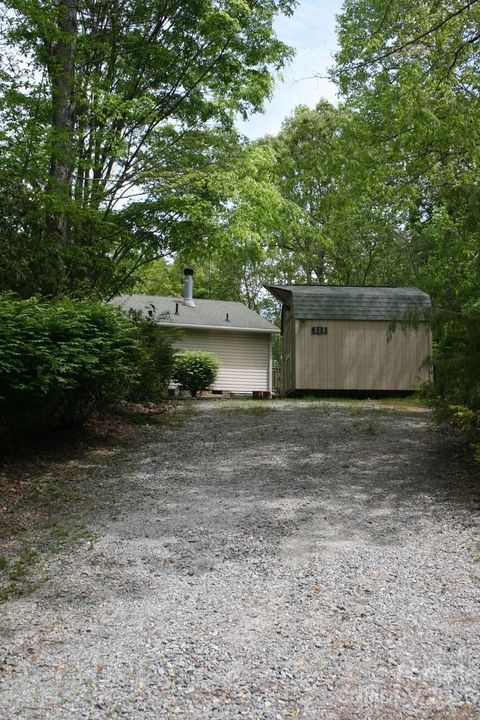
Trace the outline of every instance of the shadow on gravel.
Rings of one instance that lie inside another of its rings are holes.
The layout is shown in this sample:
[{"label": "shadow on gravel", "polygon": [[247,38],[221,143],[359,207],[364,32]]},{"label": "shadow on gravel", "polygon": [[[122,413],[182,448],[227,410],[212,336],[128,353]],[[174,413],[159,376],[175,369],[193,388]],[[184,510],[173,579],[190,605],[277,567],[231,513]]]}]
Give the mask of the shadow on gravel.
[{"label": "shadow on gravel", "polygon": [[464,719],[478,717],[478,594],[473,531],[480,471],[452,441],[431,425],[427,414],[279,403],[261,410],[247,411],[200,403],[180,421],[143,429],[112,454],[90,457],[68,470],[68,484],[79,485],[80,499],[60,499],[51,477],[39,486],[40,498],[55,490],[49,509],[60,508],[85,524],[93,537],[65,545],[45,562],[46,581],[29,598],[17,599],[2,608],[2,671],[9,682],[2,684],[5,717],[98,718],[216,717],[228,720],[239,717],[356,720],[371,718]]},{"label": "shadow on gravel", "polygon": [[[87,593],[81,590],[82,579],[70,574],[77,560],[51,560],[53,573],[60,578],[70,572],[69,582],[61,589],[61,598],[89,605],[112,594],[142,597],[148,595],[148,583],[138,579],[137,564],[142,565],[154,580],[174,572],[187,576],[212,573],[221,563],[245,559],[259,563],[268,572],[269,558],[282,552],[282,546],[289,546],[291,552],[329,552],[348,547],[401,545],[420,535],[427,544],[431,541],[423,526],[426,519],[441,531],[442,525],[468,526],[479,509],[480,468],[462,454],[462,449],[431,425],[427,414],[366,410],[356,407],[328,408],[311,405],[304,409],[280,404],[274,407],[262,406],[253,410],[203,408],[177,422],[129,437],[128,448],[110,456],[92,457],[69,478],[76,492],[50,499],[41,529],[23,530],[23,542],[27,548],[41,542],[55,552],[71,550],[82,553],[87,549],[89,581],[96,587]],[[58,596],[58,584],[47,591]],[[50,483],[46,488],[57,493],[58,487]]]},{"label": "shadow on gravel", "polygon": [[196,572],[213,569],[217,563],[242,557],[266,557],[276,552],[283,539],[298,535],[318,551],[352,544],[397,545],[422,532],[423,517],[435,522],[469,524],[476,510],[480,476],[478,467],[463,455],[461,449],[430,424],[427,415],[391,411],[373,412],[353,408],[285,411],[282,405],[280,410],[267,408],[253,411],[210,411],[194,417],[181,433],[173,433],[162,446],[151,445],[147,450],[152,456],[131,478],[132,490],[128,512],[112,527],[118,541],[158,542],[167,537],[164,569]]}]

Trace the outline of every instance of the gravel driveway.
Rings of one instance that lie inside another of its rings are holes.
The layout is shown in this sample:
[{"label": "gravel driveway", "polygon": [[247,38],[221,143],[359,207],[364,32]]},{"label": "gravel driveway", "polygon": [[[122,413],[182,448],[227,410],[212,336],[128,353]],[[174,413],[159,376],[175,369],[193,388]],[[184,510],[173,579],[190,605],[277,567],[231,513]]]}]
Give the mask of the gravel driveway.
[{"label": "gravel driveway", "polygon": [[333,719],[480,718],[480,571],[478,539],[478,473],[430,423],[428,413],[307,401],[235,402],[197,402],[192,410],[179,411],[185,420],[141,431],[129,449],[94,469],[100,490],[110,501],[90,510],[86,519],[96,537],[50,557],[43,568],[46,581],[29,595],[8,601],[0,609],[0,718],[59,720],[123,718],[154,720],[166,718]]}]

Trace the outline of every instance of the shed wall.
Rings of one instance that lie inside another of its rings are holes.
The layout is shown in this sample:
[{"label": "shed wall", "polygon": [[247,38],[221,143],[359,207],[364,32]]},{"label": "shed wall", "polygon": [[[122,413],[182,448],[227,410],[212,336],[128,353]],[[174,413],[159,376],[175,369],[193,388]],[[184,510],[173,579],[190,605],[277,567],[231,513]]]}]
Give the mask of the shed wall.
[{"label": "shed wall", "polygon": [[[431,335],[427,323],[421,323],[419,329],[397,327],[389,342],[387,336],[389,325],[388,321],[330,320],[295,320],[295,363],[296,369],[295,390],[414,390],[418,382],[429,379],[429,370],[421,365],[431,351]],[[328,335],[314,335],[311,330],[315,326],[328,327]]]},{"label": "shed wall", "polygon": [[288,393],[295,388],[295,321],[292,312],[284,306],[283,313],[283,335],[282,339],[283,345],[283,392]]},{"label": "shed wall", "polygon": [[221,365],[216,382],[212,389],[236,393],[249,393],[255,391],[271,391],[271,337],[269,333],[227,332],[190,330],[186,330],[183,338],[176,342],[176,346],[182,349],[193,349],[211,352],[217,356]]}]

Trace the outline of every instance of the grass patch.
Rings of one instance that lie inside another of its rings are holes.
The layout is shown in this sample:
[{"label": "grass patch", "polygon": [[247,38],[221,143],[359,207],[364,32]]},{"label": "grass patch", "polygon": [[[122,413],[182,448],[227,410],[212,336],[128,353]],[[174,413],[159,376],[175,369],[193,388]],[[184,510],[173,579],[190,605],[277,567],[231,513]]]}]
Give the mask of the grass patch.
[{"label": "grass patch", "polygon": [[335,404],[351,406],[357,406],[362,404],[362,400],[356,398],[352,398],[337,396],[325,396],[317,395],[311,394],[313,395],[306,395],[302,397],[295,398],[296,401],[303,402],[301,401],[312,403],[325,404]]},{"label": "grass patch", "polygon": [[19,558],[11,567],[8,574],[9,579],[13,581],[23,579],[30,571],[33,565],[37,562],[39,555],[37,551],[30,547],[24,547],[21,552]]},{"label": "grass patch", "polygon": [[94,537],[93,533],[83,524],[79,524],[71,526],[61,524],[54,521],[50,523],[46,523],[45,527],[49,532],[49,536],[53,543],[52,550],[57,550],[61,548],[66,544],[83,540],[92,540]]},{"label": "grass patch", "polygon": [[21,596],[30,586],[27,580],[33,568],[39,561],[39,553],[34,549],[30,547],[23,547],[18,558],[14,562],[8,561],[3,555],[4,564],[5,584],[0,589],[0,601],[8,600],[8,598]]},{"label": "grass patch", "polygon": [[380,398],[374,399],[378,404],[388,406],[393,406],[401,408],[407,408],[412,407],[420,409],[428,409],[428,405],[425,399],[414,396],[409,396],[407,397],[390,397]]},{"label": "grass patch", "polygon": [[243,411],[250,414],[263,415],[268,413],[271,412],[272,408],[270,407],[260,405],[256,405],[256,406],[238,408]]},{"label": "grass patch", "polygon": [[78,489],[74,489],[62,480],[48,477],[41,477],[33,482],[25,495],[25,501],[29,503],[46,506],[55,502],[72,503],[81,499],[81,495]]},{"label": "grass patch", "polygon": [[407,396],[363,397],[351,397],[340,395],[317,395],[312,393],[299,397],[287,397],[275,398],[275,402],[303,402],[321,405],[322,404],[331,404],[359,408],[367,407],[373,403],[382,406],[390,407],[428,409],[428,404],[425,399],[414,395]]},{"label": "grass patch", "polygon": [[247,398],[243,399],[229,399],[214,401],[216,402],[215,409],[218,409],[222,411],[235,411],[253,414],[266,414],[270,412],[274,409],[271,399],[267,400],[254,400]]}]

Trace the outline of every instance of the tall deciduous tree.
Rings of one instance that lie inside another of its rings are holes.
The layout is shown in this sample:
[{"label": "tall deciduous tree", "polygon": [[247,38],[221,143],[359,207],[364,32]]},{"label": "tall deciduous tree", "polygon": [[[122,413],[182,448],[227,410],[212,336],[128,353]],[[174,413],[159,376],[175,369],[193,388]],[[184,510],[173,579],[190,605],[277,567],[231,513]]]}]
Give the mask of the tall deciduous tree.
[{"label": "tall deciduous tree", "polygon": [[347,0],[339,20],[340,49],[335,73],[347,103],[364,121],[370,137],[369,146],[376,145],[382,154],[381,171],[395,192],[392,201],[399,209],[397,228],[414,280],[432,293],[437,303],[459,310],[477,300],[480,284],[480,230],[478,206],[478,172],[480,164],[480,127],[477,120],[480,110],[480,3],[476,0],[454,0],[448,3],[408,3],[403,0]]},{"label": "tall deciduous tree", "polygon": [[214,198],[215,211],[212,215],[210,227],[201,242],[184,246],[178,252],[174,263],[169,264],[159,261],[146,268],[138,285],[138,289],[155,294],[181,294],[182,268],[187,265],[195,268],[195,293],[197,297],[241,301],[257,311],[264,303],[262,296],[262,284],[275,279],[275,266],[276,250],[267,242],[282,220],[284,201],[274,181],[276,161],[272,148],[262,143],[246,145],[230,142],[227,153],[221,160],[210,166],[208,173],[203,172],[197,177],[208,199]]},{"label": "tall deciduous tree", "polygon": [[337,57],[336,74],[347,102],[365,121],[383,154],[382,171],[396,189],[394,200],[400,209],[398,228],[416,283],[431,293],[437,312],[436,341],[434,350],[435,372],[431,394],[440,417],[454,418],[480,448],[480,350],[478,329],[480,320],[480,196],[478,180],[480,167],[480,0],[453,0],[447,3],[425,1],[410,3],[405,0],[346,0],[339,24],[341,49]]},{"label": "tall deciduous tree", "polygon": [[270,150],[274,157],[269,178],[279,198],[275,219],[270,228],[264,227],[263,238],[277,281],[310,283],[365,284],[394,284],[402,274],[401,252],[395,242],[402,219],[400,210],[392,200],[395,192],[382,165],[382,152],[370,145],[371,133],[363,118],[344,106],[335,107],[323,100],[316,108],[298,107],[285,122],[277,136],[259,141],[258,146]]},{"label": "tall deciduous tree", "polygon": [[[70,197],[72,176],[75,166],[74,136],[76,119],[75,59],[78,30],[78,15],[77,0],[60,0],[55,10],[57,16],[54,20],[55,36],[52,38],[45,34],[42,38],[45,59],[51,90],[51,159],[46,191],[51,195],[56,195],[61,205],[67,205]],[[58,211],[50,213],[48,227],[57,245],[65,245],[70,240],[68,216],[63,206]]]},{"label": "tall deciduous tree", "polygon": [[343,106],[335,107],[323,100],[315,109],[300,107],[285,122],[280,133],[271,142],[277,161],[277,184],[285,204],[284,220],[275,234],[274,242],[281,254],[285,269],[290,263],[292,279],[309,283],[365,284],[376,280],[380,274],[388,275],[393,269],[385,263],[379,268],[390,218],[376,219],[372,208],[386,193],[379,176],[371,171],[378,167],[378,152],[359,152],[365,130],[360,118]]},{"label": "tall deciduous tree", "polygon": [[[195,133],[199,157],[199,134],[206,133],[201,153],[210,153],[213,128],[230,128],[234,112],[246,114],[261,107],[272,86],[271,70],[281,67],[289,55],[289,49],[276,38],[272,25],[276,13],[291,13],[295,0],[190,0],[181,3],[176,0],[60,0],[3,0],[2,44],[7,45],[0,76],[0,128],[3,156],[0,165],[0,180],[7,177],[23,205],[20,217],[5,199],[2,224],[10,245],[10,256],[28,251],[35,264],[23,262],[21,273],[4,265],[0,276],[14,288],[27,294],[35,290],[89,292],[94,284],[99,294],[107,294],[128,277],[132,268],[175,244],[183,221],[191,232],[190,209],[184,202],[170,209],[151,190],[161,175],[171,186],[170,196],[180,197],[178,175],[169,174],[168,161],[177,150],[187,166],[193,154],[187,143],[189,134]],[[57,271],[47,272],[46,267],[55,256],[58,260]],[[0,198],[8,198],[8,188],[3,186]],[[38,265],[45,266],[39,278]]]}]

